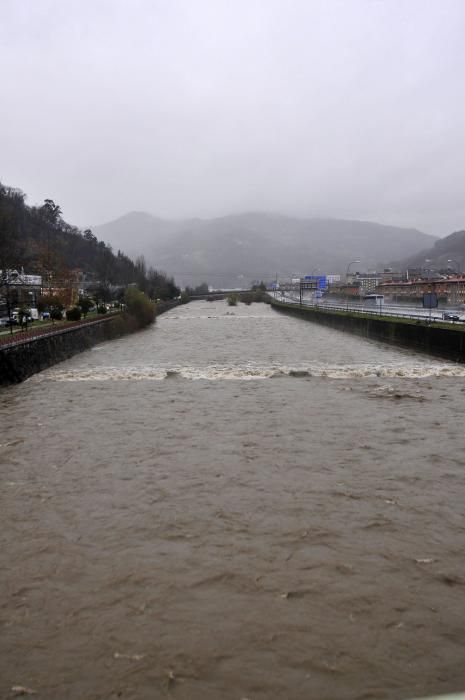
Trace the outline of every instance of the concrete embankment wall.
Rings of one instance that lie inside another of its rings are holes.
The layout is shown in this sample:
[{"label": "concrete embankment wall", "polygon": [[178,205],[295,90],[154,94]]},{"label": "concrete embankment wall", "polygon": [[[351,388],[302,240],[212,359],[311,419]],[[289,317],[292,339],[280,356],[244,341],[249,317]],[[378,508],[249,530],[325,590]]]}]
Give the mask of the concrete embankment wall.
[{"label": "concrete embankment wall", "polygon": [[[46,335],[33,337],[0,348],[0,385],[22,382],[32,375],[88,349],[95,345],[105,341],[114,339],[139,330],[137,323],[133,318],[123,314],[113,316],[69,328],[65,327]],[[179,302],[175,301],[157,304],[157,315],[177,306]]]},{"label": "concrete embankment wall", "polygon": [[340,311],[332,311],[318,307],[311,307],[277,302],[273,300],[271,305],[277,310],[337,329],[400,346],[407,347],[458,362],[465,362],[465,325],[459,326],[434,322],[421,321],[383,316],[369,315]]}]

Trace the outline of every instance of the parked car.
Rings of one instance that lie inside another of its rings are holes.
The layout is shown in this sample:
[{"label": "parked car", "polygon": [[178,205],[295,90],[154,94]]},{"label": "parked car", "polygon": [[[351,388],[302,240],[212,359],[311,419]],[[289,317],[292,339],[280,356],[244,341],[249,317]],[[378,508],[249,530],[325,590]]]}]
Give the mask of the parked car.
[{"label": "parked car", "polygon": [[0,326],[2,326],[17,325],[18,323],[17,318],[13,317],[11,319],[8,317],[2,317],[4,318],[0,318]]},{"label": "parked car", "polygon": [[446,320],[455,321],[459,321],[461,320],[459,315],[458,314],[448,313],[444,313],[443,315],[443,319]]}]

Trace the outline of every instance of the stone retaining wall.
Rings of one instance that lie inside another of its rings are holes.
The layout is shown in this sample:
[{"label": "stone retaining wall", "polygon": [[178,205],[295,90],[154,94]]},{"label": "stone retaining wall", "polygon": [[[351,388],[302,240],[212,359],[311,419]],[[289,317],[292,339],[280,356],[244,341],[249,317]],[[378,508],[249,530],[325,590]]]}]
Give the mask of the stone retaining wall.
[{"label": "stone retaining wall", "polygon": [[[14,341],[14,335],[12,342],[8,345],[0,348],[0,384],[9,384],[23,381],[34,374],[104,341],[111,340],[139,330],[136,320],[125,314],[120,314],[84,324],[53,331],[47,334]],[[178,305],[178,301],[171,302],[160,302],[157,306],[157,315],[166,311]]]},{"label": "stone retaining wall", "polygon": [[272,306],[277,310],[328,326],[337,329],[400,346],[407,347],[458,362],[465,362],[465,325],[456,326],[452,324],[445,324],[409,319],[382,317],[339,311],[333,311],[319,307],[311,307],[303,305],[282,303],[272,300]]}]

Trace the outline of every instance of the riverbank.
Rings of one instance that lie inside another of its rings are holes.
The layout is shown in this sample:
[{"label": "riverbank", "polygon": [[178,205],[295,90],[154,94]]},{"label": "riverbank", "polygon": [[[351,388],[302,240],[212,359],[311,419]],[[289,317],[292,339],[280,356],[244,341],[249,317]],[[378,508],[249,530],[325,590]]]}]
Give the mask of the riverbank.
[{"label": "riverbank", "polygon": [[[28,333],[19,333],[4,339],[0,346],[0,385],[4,385],[21,382],[36,373],[46,368],[63,361],[100,343],[120,337],[141,330],[146,324],[141,324],[138,319],[130,314],[122,312],[103,317],[92,321],[80,321],[53,329],[48,328],[35,330]],[[171,301],[157,303],[155,317],[178,305],[179,301]]]},{"label": "riverbank", "polygon": [[402,347],[407,347],[436,356],[463,363],[465,362],[465,326],[457,326],[444,323],[385,316],[377,314],[361,314],[349,311],[339,311],[297,304],[291,304],[272,300],[271,305],[278,311],[303,318],[329,327]]}]

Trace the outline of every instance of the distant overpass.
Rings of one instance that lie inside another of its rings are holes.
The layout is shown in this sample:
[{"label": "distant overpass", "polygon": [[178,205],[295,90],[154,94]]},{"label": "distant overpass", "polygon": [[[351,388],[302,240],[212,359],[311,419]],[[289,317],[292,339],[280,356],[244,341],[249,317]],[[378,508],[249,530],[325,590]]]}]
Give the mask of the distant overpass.
[{"label": "distant overpass", "polygon": [[248,294],[254,290],[250,289],[246,289],[238,290],[232,289],[230,290],[226,290],[214,291],[203,294],[197,295],[189,295],[189,300],[205,300],[224,299],[233,294],[240,296],[244,294]]}]

